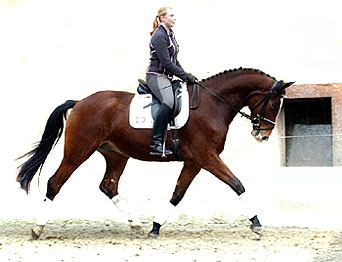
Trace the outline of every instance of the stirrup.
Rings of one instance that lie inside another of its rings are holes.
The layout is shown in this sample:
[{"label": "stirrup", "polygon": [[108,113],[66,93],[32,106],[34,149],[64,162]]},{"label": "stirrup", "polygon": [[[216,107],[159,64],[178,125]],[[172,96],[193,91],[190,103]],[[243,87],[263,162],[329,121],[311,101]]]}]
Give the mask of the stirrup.
[{"label": "stirrup", "polygon": [[150,155],[158,155],[164,157],[166,157],[168,155],[172,155],[173,153],[172,151],[165,149],[165,151],[159,152],[161,151],[156,151],[152,150],[150,151]]},{"label": "stirrup", "polygon": [[150,148],[150,155],[159,155],[163,157],[167,157],[165,156],[170,155],[174,153],[170,150],[168,150],[162,145],[151,145]]}]

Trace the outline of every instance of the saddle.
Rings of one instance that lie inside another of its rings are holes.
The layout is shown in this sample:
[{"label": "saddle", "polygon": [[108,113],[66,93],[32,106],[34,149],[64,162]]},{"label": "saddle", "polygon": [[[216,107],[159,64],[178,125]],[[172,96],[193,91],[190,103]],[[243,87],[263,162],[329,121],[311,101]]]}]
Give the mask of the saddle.
[{"label": "saddle", "polygon": [[[160,106],[159,100],[154,96],[144,80],[138,79],[139,83],[136,94],[132,100],[130,107],[129,119],[130,125],[134,128],[148,128],[148,129],[153,127],[153,122],[156,116],[156,114]],[[178,80],[172,82],[172,86],[174,93],[175,100],[173,109],[171,113],[171,120],[168,126],[168,129],[178,129],[184,126],[188,120],[189,114],[189,95],[186,86],[186,84]]]},{"label": "saddle", "polygon": [[[182,102],[181,98],[182,92],[182,88],[181,81],[179,80],[175,80],[171,82],[175,100],[174,106],[171,113],[171,121],[169,122],[174,122],[175,117],[180,113],[182,106]],[[139,84],[137,90],[137,94],[143,95],[150,94],[152,97],[152,103],[147,105],[146,106],[146,107],[151,106],[152,117],[154,121],[156,116],[156,112],[158,111],[160,105],[160,101],[154,96],[150,89],[147,85],[145,80],[141,79],[138,80]]]},{"label": "saddle", "polygon": [[[156,116],[157,111],[161,105],[158,99],[154,96],[144,80],[139,80],[139,85],[130,105],[129,116],[129,123],[133,128],[148,129],[153,129],[153,122]],[[168,130],[171,130],[171,149],[173,152],[174,159],[177,161],[183,161],[181,149],[181,142],[178,136],[177,129],[181,128],[186,124],[189,117],[189,96],[186,83],[179,81],[172,81],[172,86],[175,98],[174,107],[171,113],[171,120],[168,126]]]}]

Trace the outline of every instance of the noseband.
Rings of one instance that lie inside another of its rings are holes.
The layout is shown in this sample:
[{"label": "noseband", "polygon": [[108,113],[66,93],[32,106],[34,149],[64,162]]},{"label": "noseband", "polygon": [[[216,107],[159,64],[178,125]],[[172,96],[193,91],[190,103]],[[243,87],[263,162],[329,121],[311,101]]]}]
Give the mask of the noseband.
[{"label": "noseband", "polygon": [[[211,95],[221,102],[227,107],[244,117],[250,120],[253,125],[253,129],[259,132],[263,130],[271,130],[276,126],[275,122],[262,116],[265,112],[268,104],[271,98],[276,96],[283,97],[286,90],[280,88],[283,84],[283,80],[279,81],[275,80],[275,81],[268,93],[251,109],[251,113],[258,107],[262,104],[262,106],[258,114],[254,117],[248,114],[243,112],[224,100],[223,98],[215,93],[204,85],[199,82],[194,83],[200,86]],[[265,128],[261,128],[260,123],[268,124],[271,127]],[[191,109],[196,109],[199,105],[199,97],[197,106],[192,106]],[[197,90],[198,95],[200,90]]]}]

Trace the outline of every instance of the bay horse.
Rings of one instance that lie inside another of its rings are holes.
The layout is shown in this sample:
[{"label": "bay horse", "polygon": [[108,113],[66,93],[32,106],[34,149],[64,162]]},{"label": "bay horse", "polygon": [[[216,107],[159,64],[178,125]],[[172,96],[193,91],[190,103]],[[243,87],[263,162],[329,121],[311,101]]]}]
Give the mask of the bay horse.
[{"label": "bay horse", "polygon": [[[134,94],[121,91],[99,91],[79,101],[69,100],[55,109],[50,116],[45,127],[41,140],[34,149],[23,156],[31,157],[18,168],[17,180],[23,189],[28,193],[31,180],[43,164],[52,148],[58,141],[62,134],[66,119],[64,154],[62,161],[56,172],[48,181],[46,197],[44,201],[45,206],[50,205],[64,184],[76,169],[96,151],[100,152],[104,156],[106,163],[106,169],[103,180],[100,184],[100,190],[117,205],[120,201],[118,190],[119,181],[129,157],[145,161],[161,161],[166,162],[175,160],[173,154],[164,158],[149,155],[149,145],[151,138],[151,129],[134,129],[129,124],[129,107]],[[285,93],[285,89],[294,83],[279,81],[259,70],[253,69],[240,68],[220,73],[203,80],[194,85],[187,85],[188,91],[193,95],[197,94],[197,106],[190,110],[190,115],[187,124],[179,130],[179,136],[184,164],[169,204],[171,208],[177,206],[184,196],[189,186],[201,169],[205,169],[229,186],[239,196],[245,192],[244,186],[219,157],[224,148],[229,125],[237,114],[241,114],[251,120],[253,125],[252,135],[260,142],[268,139],[275,125],[275,121],[281,105],[281,99]],[[153,220],[153,228],[149,235],[158,236],[161,225],[165,222],[169,212],[169,209]],[[32,229],[32,239],[39,239],[47,220],[42,218]],[[261,225],[255,213],[253,217],[249,217],[251,221],[251,226],[257,234]],[[239,110],[248,105],[251,112],[249,116]],[[170,147],[170,134],[165,144]],[[67,118],[67,110],[73,109]]]}]

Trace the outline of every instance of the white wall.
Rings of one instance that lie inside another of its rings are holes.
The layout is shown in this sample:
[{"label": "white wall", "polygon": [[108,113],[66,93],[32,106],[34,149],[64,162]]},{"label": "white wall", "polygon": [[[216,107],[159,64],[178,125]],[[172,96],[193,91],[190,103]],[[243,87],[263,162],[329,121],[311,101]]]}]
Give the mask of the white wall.
[{"label": "white wall", "polygon": [[[174,5],[177,16],[176,34],[181,50],[179,58],[184,68],[199,78],[204,78],[224,70],[241,66],[258,68],[280,79],[302,83],[342,82],[342,43],[340,7],[339,1],[216,1],[189,0],[185,1],[125,1],[118,4],[114,1],[104,1],[0,0],[0,74],[2,125],[0,132],[1,138],[1,164],[0,203],[3,207],[0,217],[35,217],[30,205],[36,194],[27,198],[15,182],[15,158],[28,151],[33,143],[39,140],[47,118],[54,108],[68,99],[80,99],[99,90],[134,90],[138,78],[144,77],[144,72],[148,62],[148,44],[152,21],[160,5]],[[289,222],[297,223],[298,214],[308,215],[317,212],[333,219],[341,215],[341,206],[336,202],[338,191],[335,185],[340,184],[339,169],[320,169],[279,169],[279,156],[269,151],[277,142],[276,133],[266,144],[257,144],[249,134],[251,128],[249,123],[240,118],[233,122],[222,158],[251,191],[256,190],[266,202],[265,222],[274,223],[268,217],[284,212],[294,219]],[[63,189],[59,197],[62,216],[93,216],[95,209],[98,216],[116,214],[98,188],[104,172],[104,161],[96,154],[77,171]],[[121,184],[121,191],[129,197],[142,202],[143,213],[150,215],[159,201],[167,201],[172,192],[181,167],[179,163],[169,165],[165,174],[159,174],[163,164],[145,163],[132,160],[128,165]],[[235,218],[239,213],[235,196],[229,188],[207,173],[202,172],[191,187],[178,211],[199,217],[220,213]],[[60,143],[50,156],[43,171],[41,183],[54,173],[60,161],[63,143]],[[297,213],[291,203],[304,208],[304,213]],[[305,195],[298,190],[300,185],[307,183],[312,186],[304,188]],[[227,199],[219,205],[210,204],[221,199]],[[286,222],[283,215],[277,219]],[[326,196],[322,201],[318,195]],[[312,222],[316,219],[303,219]],[[264,185],[265,175],[268,182]]]}]

